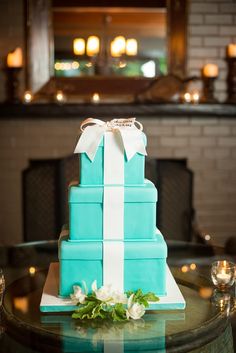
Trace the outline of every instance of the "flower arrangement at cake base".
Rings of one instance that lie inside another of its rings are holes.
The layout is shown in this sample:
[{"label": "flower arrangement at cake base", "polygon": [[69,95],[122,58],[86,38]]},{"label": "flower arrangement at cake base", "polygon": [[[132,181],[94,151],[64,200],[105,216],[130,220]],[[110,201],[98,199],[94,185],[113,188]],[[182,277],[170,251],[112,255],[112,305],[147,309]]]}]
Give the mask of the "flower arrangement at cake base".
[{"label": "flower arrangement at cake base", "polygon": [[117,321],[138,320],[145,314],[145,310],[149,307],[149,302],[156,302],[160,300],[154,293],[150,292],[144,294],[141,289],[134,291],[130,291],[123,293],[113,289],[111,285],[108,285],[97,288],[97,283],[95,279],[92,285],[92,293],[88,294],[87,286],[84,282],[83,289],[79,286],[75,285],[73,286],[74,292],[71,296],[71,298],[78,307],[72,315],[72,318],[77,319],[81,319],[96,320],[94,319]]}]

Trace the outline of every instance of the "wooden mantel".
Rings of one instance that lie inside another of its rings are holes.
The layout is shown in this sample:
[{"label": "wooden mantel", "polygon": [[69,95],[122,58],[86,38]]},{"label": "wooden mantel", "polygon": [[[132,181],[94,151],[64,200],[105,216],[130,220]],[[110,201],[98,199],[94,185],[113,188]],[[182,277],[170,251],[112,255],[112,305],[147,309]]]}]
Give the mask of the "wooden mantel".
[{"label": "wooden mantel", "polygon": [[225,118],[236,118],[236,104],[199,104],[195,105],[189,104],[67,104],[62,105],[54,103],[46,104],[8,104],[2,103],[0,106],[0,120],[8,119],[28,119],[43,118],[47,119],[52,118],[68,118],[103,117],[111,118],[116,117],[133,116],[147,118],[169,117],[173,118],[190,117],[210,117],[214,118],[218,117]]}]

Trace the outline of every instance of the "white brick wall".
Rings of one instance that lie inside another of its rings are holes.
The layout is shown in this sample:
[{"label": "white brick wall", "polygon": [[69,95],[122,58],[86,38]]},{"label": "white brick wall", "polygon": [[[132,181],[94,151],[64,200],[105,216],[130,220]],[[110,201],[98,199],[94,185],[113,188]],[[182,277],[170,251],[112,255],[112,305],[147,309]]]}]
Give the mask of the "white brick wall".
[{"label": "white brick wall", "polygon": [[210,62],[218,65],[220,70],[219,77],[215,85],[216,92],[216,96],[220,101],[224,101],[226,98],[226,84],[225,80],[227,73],[227,65],[225,61],[226,51],[226,46],[230,43],[236,41],[236,2],[233,0],[205,0],[204,2],[199,0],[191,0],[189,4],[188,37],[188,74],[193,75],[200,74],[200,70],[205,64]]},{"label": "white brick wall", "polygon": [[[192,118],[174,119],[164,118],[142,120],[148,137],[148,152],[150,156],[162,158],[187,158],[189,166],[194,173],[194,205],[197,212],[198,222],[202,231],[211,234],[214,242],[222,245],[228,237],[236,235],[236,223],[235,219],[236,197],[236,120],[232,119]],[[72,153],[78,129],[80,122],[73,119],[59,120],[42,119],[12,120],[0,121],[0,205],[2,205],[0,215],[0,242],[13,243],[22,241],[22,210],[21,177],[22,170],[27,167],[29,159],[61,157]]]}]

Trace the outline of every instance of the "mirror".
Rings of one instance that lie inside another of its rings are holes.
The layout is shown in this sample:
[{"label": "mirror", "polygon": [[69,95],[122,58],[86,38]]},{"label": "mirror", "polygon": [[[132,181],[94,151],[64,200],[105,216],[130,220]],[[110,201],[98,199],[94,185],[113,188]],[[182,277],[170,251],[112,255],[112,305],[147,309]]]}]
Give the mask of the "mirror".
[{"label": "mirror", "polygon": [[109,8],[103,9],[87,8],[53,7],[54,59],[54,73],[56,77],[75,77],[99,75],[109,75],[133,77],[141,76],[144,77],[156,77],[167,73],[167,15],[166,8],[143,9],[141,8]]},{"label": "mirror", "polygon": [[[122,101],[121,95],[130,97],[131,101],[141,92],[148,88],[153,81],[166,74],[178,75],[181,79],[185,77],[187,25],[187,0],[145,0],[145,8],[142,1],[137,1],[135,8],[131,3],[122,0],[109,2],[105,0],[94,1],[90,0],[52,0],[26,0],[26,33],[27,37],[26,78],[26,88],[39,96],[49,100],[54,98],[56,90],[61,90],[69,97],[77,97],[73,100],[78,102],[78,96],[83,96],[81,101],[86,102],[87,97],[91,97],[91,93],[97,92],[102,95],[117,96]],[[125,45],[118,56],[111,55],[111,43],[120,36],[124,37]],[[87,48],[89,37],[93,35],[97,37],[99,44],[92,49],[96,53],[92,56]],[[84,48],[81,53],[79,48],[75,54],[73,48],[73,42],[75,38],[84,40]],[[134,39],[136,44],[136,51],[131,56],[128,47],[128,39]]]}]

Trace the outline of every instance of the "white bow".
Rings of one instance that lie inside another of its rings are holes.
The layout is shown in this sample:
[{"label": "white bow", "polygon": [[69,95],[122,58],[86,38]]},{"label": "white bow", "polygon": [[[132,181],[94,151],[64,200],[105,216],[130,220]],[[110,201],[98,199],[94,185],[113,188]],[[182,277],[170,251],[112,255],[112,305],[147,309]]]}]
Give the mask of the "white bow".
[{"label": "white bow", "polygon": [[[141,123],[137,122],[135,118],[121,119],[114,119],[108,122],[105,122],[99,119],[88,118],[82,122],[81,127],[82,134],[75,148],[74,153],[81,153],[85,152],[90,160],[93,161],[100,143],[106,131],[119,132],[121,137],[126,155],[128,162],[137,152],[143,155],[147,155],[142,132],[143,128]],[[93,125],[85,126],[89,124]],[[135,126],[136,123],[138,127]]]}]

